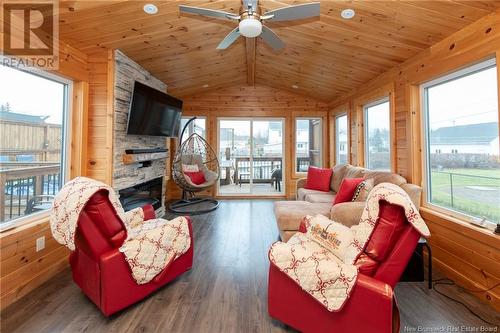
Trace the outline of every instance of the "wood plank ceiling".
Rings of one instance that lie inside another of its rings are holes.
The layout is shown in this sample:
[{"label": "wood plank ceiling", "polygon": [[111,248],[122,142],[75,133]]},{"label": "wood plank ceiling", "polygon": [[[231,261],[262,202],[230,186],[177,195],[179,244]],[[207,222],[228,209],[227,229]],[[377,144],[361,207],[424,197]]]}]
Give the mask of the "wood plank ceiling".
[{"label": "wood plank ceiling", "polygon": [[[322,101],[330,101],[362,84],[500,7],[500,1],[454,1],[450,0],[432,1],[321,1],[321,19],[284,23],[267,23],[285,42],[286,48],[276,53],[258,38],[256,44],[241,38],[226,50],[216,50],[217,44],[236,26],[236,22],[203,18],[199,16],[180,14],[177,5],[184,4],[222,10],[237,13],[242,4],[239,0],[217,1],[151,1],[160,8],[157,15],[146,15],[141,8],[145,2],[135,1],[62,1],[60,8],[60,35],[62,40],[90,55],[101,48],[118,48],[167,84],[170,93],[182,97],[210,89],[254,82],[307,95]],[[261,10],[265,11],[293,4],[310,2],[283,0],[278,1],[260,0]],[[340,11],[349,7],[356,11],[356,16],[351,20],[341,19]],[[251,58],[255,54],[255,63],[249,62],[247,67],[247,57]]]}]

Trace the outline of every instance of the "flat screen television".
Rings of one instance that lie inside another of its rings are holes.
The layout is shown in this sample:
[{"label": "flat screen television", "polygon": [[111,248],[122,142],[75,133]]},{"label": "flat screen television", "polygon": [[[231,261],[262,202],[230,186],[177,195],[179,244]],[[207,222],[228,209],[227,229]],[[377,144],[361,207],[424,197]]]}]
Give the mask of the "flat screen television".
[{"label": "flat screen television", "polygon": [[182,101],[167,94],[136,81],[134,85],[134,89],[129,111],[127,130],[127,134],[153,136],[178,137],[181,120]]}]

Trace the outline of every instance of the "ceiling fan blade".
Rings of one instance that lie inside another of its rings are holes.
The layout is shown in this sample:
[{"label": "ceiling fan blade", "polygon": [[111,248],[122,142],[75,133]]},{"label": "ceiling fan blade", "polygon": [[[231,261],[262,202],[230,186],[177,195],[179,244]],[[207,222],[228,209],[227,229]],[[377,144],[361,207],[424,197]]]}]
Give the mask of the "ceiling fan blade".
[{"label": "ceiling fan blade", "polygon": [[320,2],[310,3],[297,5],[276,9],[265,13],[261,18],[273,21],[273,22],[282,21],[286,21],[303,19],[312,17],[316,17],[320,15]]},{"label": "ceiling fan blade", "polygon": [[219,10],[209,9],[197,7],[187,6],[183,5],[179,5],[180,12],[192,14],[198,14],[198,15],[211,17],[225,19],[233,20],[235,19],[239,19],[239,16],[232,13],[227,12]]},{"label": "ceiling fan blade", "polygon": [[217,47],[217,49],[225,49],[227,48],[233,43],[237,40],[240,35],[238,26],[234,29],[221,41]]},{"label": "ceiling fan blade", "polygon": [[285,45],[283,42],[272,30],[265,26],[263,26],[261,35],[259,37],[263,39],[267,44],[275,50],[279,50],[283,48]]}]

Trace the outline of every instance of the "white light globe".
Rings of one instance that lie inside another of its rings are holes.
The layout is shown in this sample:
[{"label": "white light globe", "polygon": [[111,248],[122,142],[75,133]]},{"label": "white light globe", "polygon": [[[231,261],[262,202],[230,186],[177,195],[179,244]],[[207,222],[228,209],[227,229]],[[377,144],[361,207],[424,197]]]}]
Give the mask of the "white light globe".
[{"label": "white light globe", "polygon": [[262,23],[258,20],[254,18],[246,18],[248,19],[243,19],[239,24],[239,31],[242,36],[251,38],[256,37],[260,35],[262,31]]}]

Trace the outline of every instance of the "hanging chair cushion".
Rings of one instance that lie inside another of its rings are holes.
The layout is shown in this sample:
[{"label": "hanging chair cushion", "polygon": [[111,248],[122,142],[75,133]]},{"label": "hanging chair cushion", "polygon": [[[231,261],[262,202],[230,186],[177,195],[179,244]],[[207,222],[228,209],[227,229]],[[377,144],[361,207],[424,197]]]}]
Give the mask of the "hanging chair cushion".
[{"label": "hanging chair cushion", "polygon": [[185,173],[189,172],[191,173],[195,172],[199,172],[199,168],[197,164],[182,164],[182,171]]},{"label": "hanging chair cushion", "polygon": [[189,177],[189,178],[193,184],[198,185],[204,184],[206,181],[206,179],[204,174],[202,171],[192,172],[184,171],[185,176]]},{"label": "hanging chair cushion", "polygon": [[172,178],[179,187],[188,192],[199,192],[207,189],[212,186],[214,186],[219,178],[219,164],[217,154],[203,138],[194,132],[179,148],[177,151],[172,164]]}]

